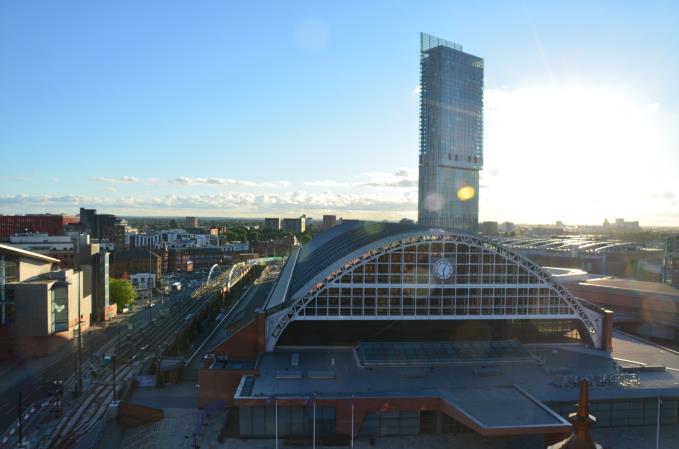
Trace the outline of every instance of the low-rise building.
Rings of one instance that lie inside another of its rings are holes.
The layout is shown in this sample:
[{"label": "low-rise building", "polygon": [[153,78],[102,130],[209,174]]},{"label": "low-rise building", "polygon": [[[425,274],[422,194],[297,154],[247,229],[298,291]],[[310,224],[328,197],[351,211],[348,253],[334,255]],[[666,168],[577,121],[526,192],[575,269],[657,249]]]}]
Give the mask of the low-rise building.
[{"label": "low-rise building", "polygon": [[509,233],[514,231],[515,229],[515,224],[511,222],[503,222],[499,227],[499,231],[503,233]]},{"label": "low-rise building", "polygon": [[209,270],[215,264],[219,264],[223,263],[224,255],[220,248],[173,248],[169,250],[168,271],[192,271]]},{"label": "low-rise building", "polygon": [[0,338],[4,343],[0,347],[0,358],[19,357],[34,357],[45,356],[67,344],[78,332],[89,328],[92,302],[85,288],[84,272],[71,269],[53,270],[58,260],[44,255],[7,245],[0,244]]},{"label": "low-rise building", "polygon": [[248,241],[244,242],[227,242],[221,247],[225,253],[248,252],[250,248],[250,245]]},{"label": "low-rise building", "polygon": [[13,246],[29,251],[36,252],[60,260],[60,266],[63,268],[73,268],[75,255],[74,248],[74,242],[71,236],[67,235],[49,235],[46,233],[22,233],[9,236],[9,243]]},{"label": "low-rise building", "polygon": [[110,276],[116,278],[128,278],[132,274],[153,272],[158,278],[162,272],[162,257],[158,254],[145,248],[136,248],[123,251],[117,251],[112,254],[110,260]]},{"label": "low-rise building", "polygon": [[139,297],[143,298],[151,295],[154,287],[156,286],[156,277],[155,273],[150,273],[138,273],[130,275],[129,279],[137,292]]},{"label": "low-rise building", "polygon": [[68,224],[75,223],[79,221],[77,217],[63,215],[43,214],[34,214],[30,215],[0,215],[0,241],[7,241],[11,235],[18,233],[43,233],[51,236],[64,234],[64,226]]}]

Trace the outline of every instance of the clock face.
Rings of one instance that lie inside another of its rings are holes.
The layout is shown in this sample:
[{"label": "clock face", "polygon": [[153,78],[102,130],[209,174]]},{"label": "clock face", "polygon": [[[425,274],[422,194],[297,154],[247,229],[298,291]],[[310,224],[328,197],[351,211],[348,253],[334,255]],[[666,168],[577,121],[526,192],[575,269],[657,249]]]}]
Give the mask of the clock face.
[{"label": "clock face", "polygon": [[450,278],[453,274],[454,270],[453,266],[451,262],[445,259],[436,260],[432,266],[432,272],[438,279],[442,280],[446,280]]}]

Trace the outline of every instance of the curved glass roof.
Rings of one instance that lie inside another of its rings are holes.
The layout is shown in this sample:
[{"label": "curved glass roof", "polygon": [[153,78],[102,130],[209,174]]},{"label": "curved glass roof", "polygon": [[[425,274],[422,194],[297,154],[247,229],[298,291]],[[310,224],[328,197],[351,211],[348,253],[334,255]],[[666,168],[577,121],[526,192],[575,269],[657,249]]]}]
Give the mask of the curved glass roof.
[{"label": "curved glass roof", "polygon": [[426,227],[408,223],[398,223],[370,222],[354,220],[345,220],[340,224],[317,236],[305,245],[301,249],[290,284],[289,293],[294,293],[331,264],[365,246],[391,236],[403,233],[427,229]]}]

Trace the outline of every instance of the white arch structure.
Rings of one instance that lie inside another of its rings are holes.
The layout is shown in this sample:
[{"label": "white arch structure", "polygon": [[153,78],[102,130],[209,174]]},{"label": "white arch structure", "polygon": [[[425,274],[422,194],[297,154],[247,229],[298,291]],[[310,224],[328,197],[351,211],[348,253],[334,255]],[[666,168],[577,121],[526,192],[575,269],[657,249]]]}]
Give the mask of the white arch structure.
[{"label": "white arch structure", "polygon": [[211,277],[215,269],[219,270],[221,271],[219,266],[218,264],[214,264],[209,271],[206,282],[206,284],[209,284],[211,280]]},{"label": "white arch structure", "polygon": [[[286,328],[292,321],[309,320],[454,320],[477,319],[576,319],[581,322],[592,345],[601,349],[603,318],[602,313],[574,296],[549,274],[530,260],[494,242],[469,234],[430,230],[426,232],[396,235],[367,245],[326,268],[284,302],[285,306],[269,316],[266,324],[267,350],[272,351]],[[435,279],[431,269],[433,263],[440,258],[454,261],[456,274],[449,282]]]}]

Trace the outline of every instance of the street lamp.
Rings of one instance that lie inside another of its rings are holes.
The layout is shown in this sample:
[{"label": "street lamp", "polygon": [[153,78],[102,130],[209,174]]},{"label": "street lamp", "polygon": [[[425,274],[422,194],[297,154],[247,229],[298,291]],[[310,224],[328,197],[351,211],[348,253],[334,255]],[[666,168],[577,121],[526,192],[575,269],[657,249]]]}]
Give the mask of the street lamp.
[{"label": "street lamp", "polygon": [[61,410],[60,408],[60,404],[63,390],[63,385],[64,381],[62,380],[54,380],[53,383],[55,389],[56,409],[57,414],[59,414]]}]

